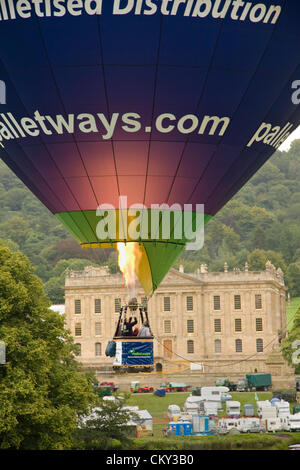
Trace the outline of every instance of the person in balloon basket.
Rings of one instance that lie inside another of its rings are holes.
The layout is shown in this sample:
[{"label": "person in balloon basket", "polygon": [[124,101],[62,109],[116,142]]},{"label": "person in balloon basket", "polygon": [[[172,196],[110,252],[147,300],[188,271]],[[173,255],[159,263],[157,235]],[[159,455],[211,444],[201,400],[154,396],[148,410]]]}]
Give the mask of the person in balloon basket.
[{"label": "person in balloon basket", "polygon": [[122,336],[133,336],[133,326],[135,326],[138,322],[136,316],[132,322],[132,317],[128,318],[130,319],[126,318],[125,320],[123,329],[122,334]]},{"label": "person in balloon basket", "polygon": [[140,337],[150,337],[152,336],[149,325],[147,321],[145,321],[141,327],[139,331],[137,336]]}]

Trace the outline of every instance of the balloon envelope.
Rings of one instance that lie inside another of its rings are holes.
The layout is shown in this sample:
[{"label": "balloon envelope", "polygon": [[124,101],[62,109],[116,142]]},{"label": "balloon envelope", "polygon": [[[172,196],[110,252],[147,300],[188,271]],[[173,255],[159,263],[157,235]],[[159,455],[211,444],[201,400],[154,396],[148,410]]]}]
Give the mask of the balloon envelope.
[{"label": "balloon envelope", "polygon": [[[126,196],[125,219],[132,204],[141,204],[143,222],[153,213],[153,204],[179,205],[192,205],[193,218],[197,212],[196,204],[204,204],[204,224],[245,184],[300,122],[300,115],[295,92],[299,79],[300,2],[296,0],[244,4],[238,8],[234,2],[216,1],[162,2],[121,1],[43,2],[25,4],[5,1],[0,2],[0,81],[5,84],[5,104],[0,104],[0,156],[7,164],[83,246],[115,246],[116,242],[130,239],[129,235],[108,229],[106,238],[96,233],[102,214],[96,212],[100,204],[109,204],[107,214],[114,206],[120,213],[119,196]],[[188,237],[175,238],[175,224],[172,220],[170,237],[151,234],[148,227],[139,238],[141,260],[137,273],[147,293],[153,292],[184,248]]]}]

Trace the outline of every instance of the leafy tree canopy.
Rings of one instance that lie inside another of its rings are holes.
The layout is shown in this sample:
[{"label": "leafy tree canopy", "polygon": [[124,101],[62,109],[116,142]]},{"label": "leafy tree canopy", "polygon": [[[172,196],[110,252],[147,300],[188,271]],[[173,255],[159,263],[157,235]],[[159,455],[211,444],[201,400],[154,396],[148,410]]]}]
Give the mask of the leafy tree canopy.
[{"label": "leafy tree canopy", "polygon": [[49,309],[50,302],[44,291],[42,283],[35,274],[27,258],[19,252],[13,252],[0,241],[0,339],[6,344],[6,364],[0,366],[0,449],[59,449],[70,448],[72,432],[77,428],[78,415],[87,411],[95,399],[90,383],[82,372],[74,356],[74,344],[69,332],[64,329],[64,317]]}]

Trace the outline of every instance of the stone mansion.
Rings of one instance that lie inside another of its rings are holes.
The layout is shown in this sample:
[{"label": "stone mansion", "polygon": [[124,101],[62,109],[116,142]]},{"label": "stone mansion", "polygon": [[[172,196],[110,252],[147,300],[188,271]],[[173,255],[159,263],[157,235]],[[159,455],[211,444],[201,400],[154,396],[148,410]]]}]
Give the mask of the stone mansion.
[{"label": "stone mansion", "polygon": [[[225,262],[224,272],[208,272],[205,264],[194,274],[184,273],[183,266],[179,270],[171,269],[152,297],[148,301],[149,318],[154,338],[154,360],[157,370],[187,369],[222,375],[226,373],[270,372],[274,375],[283,376],[286,365],[279,352],[281,338],[286,337],[286,290],[282,272],[267,261],[265,271],[250,272],[246,263],[243,270],[229,271]],[[110,274],[107,267],[87,267],[82,271],[67,271],[65,282],[65,301],[66,327],[70,330],[79,349],[78,359],[88,369],[98,371],[111,369],[113,359],[105,356],[106,345],[114,336],[120,306],[128,302],[128,294],[121,274]],[[146,300],[140,286],[138,292],[139,303]]]}]

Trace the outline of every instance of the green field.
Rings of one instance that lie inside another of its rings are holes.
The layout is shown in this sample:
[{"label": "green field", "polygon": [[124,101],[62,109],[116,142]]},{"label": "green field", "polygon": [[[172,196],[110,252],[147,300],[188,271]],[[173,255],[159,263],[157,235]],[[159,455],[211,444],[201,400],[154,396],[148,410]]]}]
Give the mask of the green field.
[{"label": "green field", "polygon": [[293,319],[296,312],[300,306],[300,297],[294,297],[296,298],[292,298],[290,302],[290,305],[286,304],[287,322],[287,326],[289,332],[292,327],[293,323]]}]

